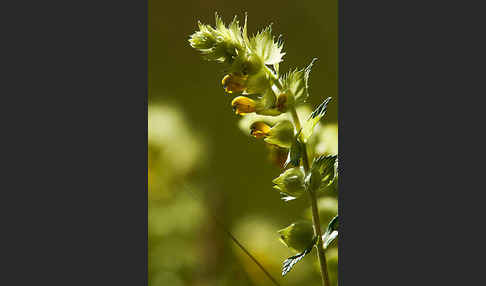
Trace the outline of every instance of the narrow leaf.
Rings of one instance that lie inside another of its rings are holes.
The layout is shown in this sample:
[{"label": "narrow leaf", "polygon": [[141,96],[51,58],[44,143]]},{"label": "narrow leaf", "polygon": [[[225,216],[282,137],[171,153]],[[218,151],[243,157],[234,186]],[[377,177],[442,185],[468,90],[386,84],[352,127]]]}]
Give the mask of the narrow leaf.
[{"label": "narrow leaf", "polygon": [[283,262],[282,276],[285,276],[294,266],[297,263],[304,258],[307,254],[311,252],[315,244],[317,239],[315,237],[311,245],[306,249],[302,252],[296,255],[290,257]]},{"label": "narrow leaf", "polygon": [[324,249],[327,249],[330,244],[338,235],[338,231],[333,231],[329,234],[326,233],[323,238],[323,243]]},{"label": "narrow leaf", "polygon": [[337,155],[328,155],[326,156],[320,156],[314,159],[311,167],[311,171],[308,179],[306,179],[309,186],[312,190],[324,190],[330,185],[331,185],[336,177],[336,173]]},{"label": "narrow leaf", "polygon": [[302,134],[304,142],[305,142],[310,138],[313,133],[314,128],[317,124],[323,117],[325,114],[327,110],[327,106],[331,99],[331,97],[329,97],[321,103],[310,115],[304,125],[302,132]]},{"label": "narrow leaf", "polygon": [[295,139],[290,148],[290,152],[289,152],[287,160],[285,163],[284,168],[285,168],[290,164],[293,166],[298,166],[300,165],[300,161],[302,154],[303,149],[302,144],[299,139],[299,135],[295,136]]},{"label": "narrow leaf", "polygon": [[327,229],[325,233],[322,237],[324,249],[327,249],[328,247],[331,243],[333,241],[337,238],[338,234],[338,227],[339,223],[338,219],[338,215],[336,215],[330,222]]},{"label": "narrow leaf", "polygon": [[306,102],[309,96],[308,89],[308,80],[311,69],[316,59],[313,59],[311,63],[305,68],[300,70],[296,69],[287,73],[281,77],[280,81],[281,80],[283,88],[283,92],[293,96],[295,103],[298,105],[302,104]]}]

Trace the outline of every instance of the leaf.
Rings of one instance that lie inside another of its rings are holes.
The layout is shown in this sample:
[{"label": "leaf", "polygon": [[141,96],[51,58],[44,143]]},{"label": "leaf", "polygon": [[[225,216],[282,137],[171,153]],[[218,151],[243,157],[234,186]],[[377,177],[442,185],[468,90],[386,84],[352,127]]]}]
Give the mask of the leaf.
[{"label": "leaf", "polygon": [[[335,177],[333,181],[327,186],[320,189],[321,192],[322,190],[323,192],[324,188],[333,192],[338,192],[339,188],[338,184],[339,180],[338,168],[336,166],[335,173]],[[338,161],[336,161],[335,165],[339,164],[338,163]]]},{"label": "leaf", "polygon": [[309,187],[313,190],[325,190],[328,186],[332,184],[336,176],[337,164],[337,155],[327,155],[325,156],[320,156],[314,159],[308,179],[307,179]]},{"label": "leaf", "polygon": [[280,63],[285,53],[282,53],[283,43],[280,37],[275,42],[274,39],[275,39],[271,34],[271,25],[261,31],[255,36],[250,39],[250,47],[253,52],[260,57],[263,63],[267,65],[274,65]]},{"label": "leaf", "polygon": [[317,158],[314,162],[316,163],[316,167],[317,169],[318,167],[322,177],[322,182],[321,184],[327,187],[328,186],[332,183],[336,176],[336,172],[338,159],[337,155],[327,155],[325,156],[321,156]]},{"label": "leaf", "polygon": [[305,123],[304,124],[302,131],[303,141],[305,142],[310,138],[313,133],[314,128],[321,119],[325,114],[327,110],[327,106],[331,99],[331,97],[329,97],[323,101],[309,116]]},{"label": "leaf", "polygon": [[338,234],[338,227],[339,223],[338,219],[338,215],[336,215],[330,222],[327,229],[325,233],[322,237],[324,249],[327,249],[328,247],[335,238],[337,238]]},{"label": "leaf", "polygon": [[306,102],[309,96],[308,89],[308,81],[310,72],[312,67],[314,63],[317,59],[315,57],[312,61],[305,69],[292,71],[282,76],[281,80],[283,88],[283,92],[291,94],[295,100],[295,104],[302,104]]},{"label": "leaf", "polygon": [[307,254],[311,252],[316,242],[316,238],[315,237],[311,245],[306,249],[302,252],[296,255],[290,257],[286,259],[283,263],[282,276],[285,276],[295,265],[297,263],[304,258]]},{"label": "leaf", "polygon": [[298,138],[299,134],[298,133],[296,137],[295,135],[295,139],[290,148],[290,152],[289,152],[287,160],[285,163],[284,168],[285,168],[290,164],[295,167],[300,165],[300,161],[302,154],[303,148],[302,144]]},{"label": "leaf", "polygon": [[338,235],[338,231],[336,230],[337,231],[333,231],[329,234],[326,233],[323,237],[323,245],[324,249],[327,249],[330,244]]}]

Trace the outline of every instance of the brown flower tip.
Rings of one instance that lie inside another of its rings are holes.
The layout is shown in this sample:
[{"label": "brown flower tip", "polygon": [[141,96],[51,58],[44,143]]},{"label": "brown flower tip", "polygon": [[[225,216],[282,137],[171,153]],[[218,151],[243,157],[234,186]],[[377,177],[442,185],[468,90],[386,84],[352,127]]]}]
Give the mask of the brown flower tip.
[{"label": "brown flower tip", "polygon": [[287,105],[287,103],[288,95],[284,93],[282,94],[280,94],[277,98],[276,106],[279,111],[284,112],[285,112]]}]

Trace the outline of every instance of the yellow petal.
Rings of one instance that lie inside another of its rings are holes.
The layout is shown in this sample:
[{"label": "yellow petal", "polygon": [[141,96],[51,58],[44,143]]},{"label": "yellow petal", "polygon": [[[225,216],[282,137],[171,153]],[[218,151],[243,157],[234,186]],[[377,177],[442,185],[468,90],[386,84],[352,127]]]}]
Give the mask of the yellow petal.
[{"label": "yellow petal", "polygon": [[231,103],[231,105],[236,114],[240,115],[244,115],[250,113],[255,112],[256,105],[255,101],[247,97],[243,96],[237,96]]},{"label": "yellow petal", "polygon": [[243,92],[246,88],[246,84],[247,76],[244,76],[232,73],[227,75],[222,79],[222,83],[223,87],[227,93],[239,92]]},{"label": "yellow petal", "polygon": [[258,122],[254,122],[250,127],[250,134],[256,138],[268,137],[271,127],[265,123],[260,121]]}]

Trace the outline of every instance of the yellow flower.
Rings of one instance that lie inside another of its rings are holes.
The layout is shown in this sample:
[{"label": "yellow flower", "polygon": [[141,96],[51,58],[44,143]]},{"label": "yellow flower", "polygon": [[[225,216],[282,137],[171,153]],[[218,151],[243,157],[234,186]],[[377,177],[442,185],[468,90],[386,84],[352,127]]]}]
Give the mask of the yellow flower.
[{"label": "yellow flower", "polygon": [[241,92],[245,91],[247,78],[248,76],[232,73],[227,75],[222,79],[222,83],[223,87],[227,93],[240,92]]},{"label": "yellow flower", "polygon": [[256,138],[261,138],[266,137],[269,135],[271,127],[265,123],[260,121],[256,121],[258,122],[254,122],[250,127],[250,135],[254,136]]},{"label": "yellow flower", "polygon": [[250,113],[255,112],[256,108],[256,104],[255,101],[247,97],[243,96],[237,96],[231,103],[231,105],[233,109],[237,115],[244,115]]},{"label": "yellow flower", "polygon": [[253,123],[250,127],[250,134],[256,138],[263,138],[266,143],[275,145],[281,147],[286,148],[290,148],[294,139],[294,128],[291,122],[287,120],[282,121],[278,122],[274,125],[270,126],[266,123],[262,121],[257,121]]}]

